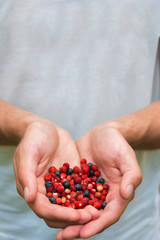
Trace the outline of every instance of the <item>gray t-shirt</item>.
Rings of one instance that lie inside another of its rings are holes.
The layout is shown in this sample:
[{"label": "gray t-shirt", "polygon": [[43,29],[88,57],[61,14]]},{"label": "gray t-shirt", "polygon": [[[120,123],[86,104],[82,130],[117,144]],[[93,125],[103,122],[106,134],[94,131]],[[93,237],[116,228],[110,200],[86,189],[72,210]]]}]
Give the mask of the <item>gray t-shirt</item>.
[{"label": "gray t-shirt", "polygon": [[[26,1],[18,0],[0,0],[0,97],[5,100],[27,111],[33,112],[52,121],[69,131],[75,140],[96,125],[108,120],[133,112],[159,99],[159,62],[158,45],[160,33],[160,0],[154,0],[139,1],[135,0],[51,0],[30,0]],[[160,180],[160,150],[149,152],[137,152],[138,159],[143,173],[143,182],[136,192],[136,196],[118,222],[102,233],[92,238],[98,240],[106,239],[115,240],[160,240],[160,195],[158,191]],[[17,194],[12,166],[14,147],[0,147],[0,239],[45,240],[55,239],[56,230],[48,228],[42,220],[37,217]]]}]

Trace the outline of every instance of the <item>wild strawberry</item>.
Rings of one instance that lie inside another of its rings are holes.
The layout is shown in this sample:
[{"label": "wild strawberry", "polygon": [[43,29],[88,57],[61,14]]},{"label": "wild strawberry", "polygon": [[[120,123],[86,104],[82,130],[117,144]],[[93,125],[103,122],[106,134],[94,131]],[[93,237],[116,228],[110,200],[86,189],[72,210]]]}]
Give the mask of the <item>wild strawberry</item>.
[{"label": "wild strawberry", "polygon": [[63,166],[64,167],[68,169],[70,167],[69,163],[64,163]]},{"label": "wild strawberry", "polygon": [[75,204],[76,208],[80,209],[83,208],[84,205],[82,201],[76,201]]},{"label": "wild strawberry", "polygon": [[54,173],[58,170],[53,166],[52,165],[49,169],[50,174],[51,173]]},{"label": "wild strawberry", "polygon": [[84,205],[84,206],[88,205],[89,200],[87,198],[83,198],[82,201]]},{"label": "wild strawberry", "polygon": [[75,191],[76,189],[74,185],[70,185],[70,189],[71,191]]},{"label": "wild strawberry", "polygon": [[80,163],[83,164],[85,163],[85,165],[87,161],[85,160],[87,159],[82,159],[81,158]]},{"label": "wild strawberry", "polygon": [[80,169],[78,166],[74,166],[76,167],[73,167],[73,172],[75,173],[79,173]]},{"label": "wild strawberry", "polygon": [[97,183],[96,186],[96,188],[98,192],[102,192],[103,190],[103,185],[101,183]]},{"label": "wild strawberry", "polygon": [[65,198],[67,197],[62,197],[61,199],[63,204],[64,203],[65,203],[67,199]]},{"label": "wild strawberry", "polygon": [[63,166],[63,167],[60,168],[60,172],[62,173],[66,173],[67,169],[67,168]]},{"label": "wild strawberry", "polygon": [[109,189],[109,185],[108,184],[104,184],[103,187],[103,189],[108,191]]},{"label": "wild strawberry", "polygon": [[102,193],[100,192],[96,192],[95,195],[95,197],[100,198],[102,195]]},{"label": "wild strawberry", "polygon": [[95,202],[93,206],[97,209],[100,209],[102,205],[101,202],[97,201],[98,202]]},{"label": "wild strawberry", "polygon": [[93,205],[93,200],[90,199],[88,202],[89,205]]},{"label": "wild strawberry", "polygon": [[98,170],[94,172],[94,175],[98,177],[99,177],[101,173],[100,172],[99,170]]},{"label": "wild strawberry", "polygon": [[51,181],[52,180],[52,176],[50,174],[46,174],[44,177],[44,180],[47,181]]},{"label": "wild strawberry", "polygon": [[94,171],[97,171],[98,169],[99,168],[95,165],[92,165],[91,169]]},{"label": "wild strawberry", "polygon": [[91,190],[90,188],[90,193],[95,194],[96,193],[96,189],[92,188]]},{"label": "wild strawberry", "polygon": [[106,197],[105,195],[101,195],[100,199],[103,201],[105,201]]},{"label": "wild strawberry", "polygon": [[62,202],[62,199],[60,198],[56,198],[57,203],[59,206]]},{"label": "wild strawberry", "polygon": [[75,177],[74,180],[75,184],[80,184],[82,181],[81,177]]},{"label": "wild strawberry", "polygon": [[60,193],[64,191],[64,186],[62,185],[58,185],[56,189],[58,193],[59,191]]}]

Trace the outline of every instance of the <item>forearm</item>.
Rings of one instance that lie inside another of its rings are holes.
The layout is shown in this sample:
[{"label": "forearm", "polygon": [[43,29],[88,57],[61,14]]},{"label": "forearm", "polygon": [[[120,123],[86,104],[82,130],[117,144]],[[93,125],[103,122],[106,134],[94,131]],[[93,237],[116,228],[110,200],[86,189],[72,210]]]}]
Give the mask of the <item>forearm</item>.
[{"label": "forearm", "polygon": [[117,128],[122,134],[129,144],[136,150],[140,149],[144,149],[148,150],[160,148],[160,101],[158,101],[138,111],[128,115],[115,119],[114,120],[109,122],[109,126]]},{"label": "forearm", "polygon": [[37,120],[38,118],[37,116],[33,114],[22,110],[12,105],[7,103],[0,99],[0,144],[3,145],[17,145],[22,137],[28,125],[32,122]]}]

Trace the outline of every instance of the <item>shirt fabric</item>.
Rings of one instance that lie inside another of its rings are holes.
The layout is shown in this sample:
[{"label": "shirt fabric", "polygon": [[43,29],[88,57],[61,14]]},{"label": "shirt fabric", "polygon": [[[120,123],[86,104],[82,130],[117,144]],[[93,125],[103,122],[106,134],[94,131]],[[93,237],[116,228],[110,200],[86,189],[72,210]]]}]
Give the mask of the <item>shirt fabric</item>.
[{"label": "shirt fabric", "polygon": [[[4,100],[21,108],[39,115],[50,120],[70,132],[74,140],[83,135],[96,125],[111,119],[130,113],[148,105],[152,102],[159,99],[159,88],[160,74],[159,61],[160,57],[158,49],[160,32],[160,0],[154,0],[139,1],[135,0],[51,0],[30,0],[26,1],[16,0],[0,0],[0,97]],[[117,240],[160,240],[160,195],[159,191],[160,175],[160,150],[155,151],[138,151],[137,156],[143,175],[143,181],[136,191],[135,197],[117,223],[91,239],[100,240],[104,239]],[[56,239],[57,230],[48,228],[45,223],[32,212],[21,197],[17,193],[12,164],[15,147],[0,147],[0,239],[45,240]]]}]

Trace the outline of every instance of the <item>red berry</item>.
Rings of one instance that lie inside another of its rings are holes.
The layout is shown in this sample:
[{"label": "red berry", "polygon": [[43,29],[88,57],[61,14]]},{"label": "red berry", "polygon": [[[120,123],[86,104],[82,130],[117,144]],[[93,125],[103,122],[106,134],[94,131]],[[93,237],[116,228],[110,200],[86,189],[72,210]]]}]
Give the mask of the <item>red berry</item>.
[{"label": "red berry", "polygon": [[80,209],[83,208],[84,205],[82,201],[76,201],[75,204],[76,208]]},{"label": "red berry", "polygon": [[86,159],[81,159],[80,162],[82,164],[87,162]]},{"label": "red berry", "polygon": [[84,206],[88,205],[89,200],[87,198],[83,198],[82,201],[84,205]]},{"label": "red berry", "polygon": [[70,203],[70,206],[68,206],[74,209],[76,208],[75,203]]},{"label": "red berry", "polygon": [[91,200],[95,197],[94,194],[90,194],[89,197]]},{"label": "red berry", "polygon": [[52,165],[49,169],[50,174],[51,173],[54,173],[58,170],[53,166]]},{"label": "red berry", "polygon": [[103,190],[103,185],[101,183],[97,183],[96,186],[96,188],[98,192],[102,192]]},{"label": "red berry", "polygon": [[89,177],[88,176],[87,174],[83,174],[82,177],[83,180]]},{"label": "red berry", "polygon": [[70,167],[69,163],[65,163],[64,162],[63,167],[66,167],[68,169]]},{"label": "red berry", "polygon": [[70,202],[65,202],[65,206],[68,207],[70,206]]},{"label": "red berry", "polygon": [[79,173],[80,169],[78,166],[74,166],[76,167],[73,167],[73,172],[75,173]]},{"label": "red berry", "polygon": [[71,190],[66,188],[65,191],[66,194],[70,194],[71,192]]},{"label": "red berry", "polygon": [[96,165],[92,165],[91,169],[94,171],[98,170],[98,167]]},{"label": "red berry", "polygon": [[47,181],[51,181],[52,180],[52,176],[50,174],[46,174],[44,177],[44,180]]},{"label": "red berry", "polygon": [[55,179],[57,182],[60,182],[60,177],[56,176]]},{"label": "red berry", "polygon": [[88,187],[84,184],[81,185],[82,190],[84,190]]},{"label": "red berry", "polygon": [[94,172],[94,175],[98,177],[101,175],[101,172],[98,170]]},{"label": "red berry", "polygon": [[71,197],[70,200],[71,203],[74,203],[76,201],[74,197]]},{"label": "red berry", "polygon": [[101,198],[99,198],[103,201],[105,201],[106,197],[105,195],[101,195]]},{"label": "red berry", "polygon": [[89,205],[93,205],[93,200],[89,200],[88,203]]},{"label": "red berry", "polygon": [[67,177],[68,176],[64,173],[61,173],[60,176],[61,179],[63,179]]},{"label": "red berry", "polygon": [[100,192],[96,192],[95,195],[95,197],[100,198],[102,195],[102,193]]},{"label": "red berry", "polygon": [[93,187],[93,186],[90,182],[87,187],[88,189],[92,189]]},{"label": "red berry", "polygon": [[109,185],[108,184],[104,184],[103,186],[104,190],[108,190],[107,191],[109,190]]},{"label": "red berry", "polygon": [[96,189],[92,188],[91,190],[90,188],[90,193],[95,194],[96,193]]},{"label": "red berry", "polygon": [[62,202],[62,199],[60,198],[56,198],[56,201],[59,206]]},{"label": "red berry", "polygon": [[68,193],[68,195],[66,195],[66,199],[69,200],[71,199],[71,197]]},{"label": "red berry", "polygon": [[97,180],[97,177],[95,176],[94,176],[90,179],[94,182],[98,181]]},{"label": "red berry", "polygon": [[75,184],[81,184],[82,180],[81,177],[75,177],[74,180]]},{"label": "red berry", "polygon": [[100,209],[102,205],[102,203],[98,201],[93,204],[93,205],[96,209]]},{"label": "red berry", "polygon": [[83,175],[83,171],[81,169],[79,172],[79,176],[82,176]]},{"label": "red berry", "polygon": [[88,167],[90,166],[84,163],[83,165],[82,163],[82,169],[84,173],[89,173],[90,168]]},{"label": "red berry", "polygon": [[47,195],[48,197],[52,197],[52,193],[50,192],[48,192]]},{"label": "red berry", "polygon": [[108,193],[108,191],[107,190],[103,190],[102,193],[102,195],[106,196]]},{"label": "red berry", "polygon": [[62,185],[58,185],[56,189],[58,193],[59,191],[61,194],[64,190],[64,186]]},{"label": "red berry", "polygon": [[57,193],[52,193],[52,197],[58,198],[59,197],[59,193],[55,192]]},{"label": "red berry", "polygon": [[74,198],[77,196],[77,193],[73,191],[73,192],[70,193],[70,195],[73,199]]},{"label": "red berry", "polygon": [[79,201],[83,199],[83,195],[81,194],[79,195],[77,195],[76,200]]},{"label": "red berry", "polygon": [[63,166],[63,167],[60,168],[60,172],[62,173],[66,173],[67,169],[67,168]]},{"label": "red berry", "polygon": [[46,190],[48,191],[46,192],[52,192],[53,188],[53,186],[52,187],[48,187]]},{"label": "red berry", "polygon": [[67,181],[69,181],[69,183],[72,179],[72,175],[68,175],[67,177]]},{"label": "red berry", "polygon": [[70,189],[71,191],[75,191],[76,189],[74,185],[70,185]]},{"label": "red berry", "polygon": [[67,199],[65,198],[67,197],[62,197],[61,201],[62,199],[62,203],[65,203]]}]

